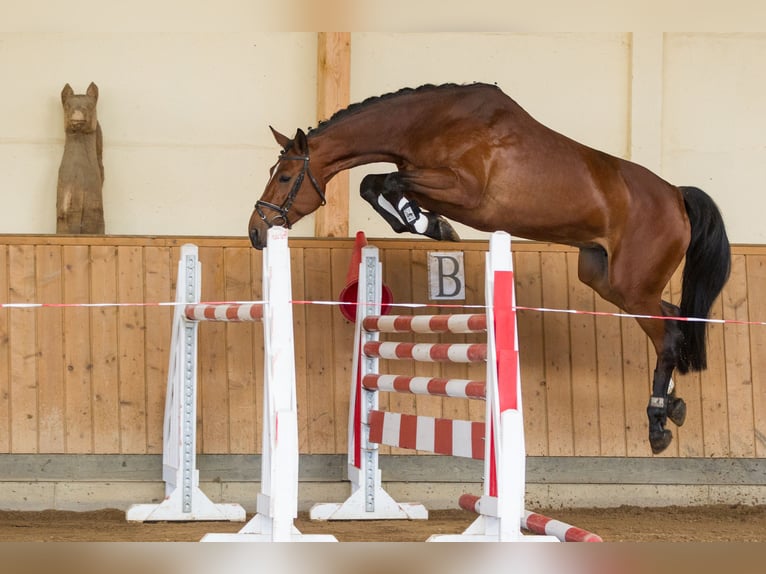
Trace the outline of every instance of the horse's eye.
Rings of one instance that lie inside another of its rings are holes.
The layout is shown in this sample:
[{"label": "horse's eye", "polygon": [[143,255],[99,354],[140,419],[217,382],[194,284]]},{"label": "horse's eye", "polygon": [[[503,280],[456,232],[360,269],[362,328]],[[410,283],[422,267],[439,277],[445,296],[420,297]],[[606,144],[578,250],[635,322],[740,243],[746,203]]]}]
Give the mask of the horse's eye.
[{"label": "horse's eye", "polygon": [[290,181],[291,177],[287,175],[283,174],[282,173],[279,177],[279,182],[282,183],[286,183]]}]

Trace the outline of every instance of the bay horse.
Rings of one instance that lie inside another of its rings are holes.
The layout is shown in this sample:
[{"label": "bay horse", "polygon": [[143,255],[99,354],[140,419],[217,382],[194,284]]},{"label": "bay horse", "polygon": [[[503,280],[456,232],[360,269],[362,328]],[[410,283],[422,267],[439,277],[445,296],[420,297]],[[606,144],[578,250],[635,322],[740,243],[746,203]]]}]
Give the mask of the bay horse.
[{"label": "bay horse", "polygon": [[[496,86],[485,84],[445,85],[405,89],[350,105],[306,133],[299,128],[292,140],[270,128],[282,151],[270,174],[270,179],[249,220],[249,237],[255,249],[265,247],[267,229],[273,225],[290,226],[325,203],[325,184],[340,171],[372,162],[393,162],[396,172],[365,176],[359,191],[397,232],[413,232],[439,240],[458,240],[447,218],[486,232],[502,230],[520,238],[571,245],[579,249],[578,278],[604,298],[629,314],[642,315],[637,321],[656,349],[657,359],[647,411],[650,447],[655,454],[664,451],[672,441],[672,432],[665,428],[668,419],[680,427],[686,416],[686,404],[675,392],[671,374],[706,369],[706,323],[685,318],[705,319],[727,280],[730,269],[730,247],[721,214],[712,199],[697,187],[676,187],[640,165],[585,146],[542,125]],[[685,256],[680,308],[662,300],[662,291]]]}]

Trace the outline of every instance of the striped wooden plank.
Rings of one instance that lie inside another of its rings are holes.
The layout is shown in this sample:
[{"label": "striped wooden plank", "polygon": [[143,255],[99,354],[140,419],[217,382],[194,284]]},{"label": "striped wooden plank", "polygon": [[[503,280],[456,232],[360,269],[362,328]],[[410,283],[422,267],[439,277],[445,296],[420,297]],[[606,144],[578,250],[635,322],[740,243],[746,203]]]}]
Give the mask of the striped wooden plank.
[{"label": "striped wooden plank", "polygon": [[450,344],[428,343],[405,343],[373,341],[364,344],[363,351],[366,356],[388,359],[408,359],[427,362],[443,361],[460,362],[477,362],[486,361],[487,355],[487,349],[486,344]]},{"label": "striped wooden plank", "polygon": [[484,440],[485,424],[480,422],[428,417],[375,410],[369,413],[370,434],[369,439],[372,443],[381,444],[451,456],[479,459],[484,459]]},{"label": "striped wooden plank", "polygon": [[408,332],[424,334],[433,333],[477,333],[486,331],[486,315],[480,314],[456,314],[452,315],[388,315],[380,316],[376,315],[365,317],[362,324],[364,330],[369,332],[396,333]]},{"label": "striped wooden plank", "polygon": [[368,374],[363,377],[362,384],[366,389],[379,391],[459,398],[486,399],[486,382],[478,381],[463,379],[453,379],[421,377],[413,377],[400,375],[382,374]]}]

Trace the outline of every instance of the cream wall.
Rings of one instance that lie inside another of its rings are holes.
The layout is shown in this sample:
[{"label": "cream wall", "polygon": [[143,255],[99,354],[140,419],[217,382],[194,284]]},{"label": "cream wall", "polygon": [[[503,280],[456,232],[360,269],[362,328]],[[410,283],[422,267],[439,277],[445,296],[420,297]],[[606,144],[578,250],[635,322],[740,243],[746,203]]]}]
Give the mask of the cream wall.
[{"label": "cream wall", "polygon": [[[100,88],[99,114],[104,132],[106,232],[114,234],[163,234],[244,235],[248,216],[279,150],[268,132],[268,124],[291,135],[297,127],[315,126],[316,36],[314,32],[265,32],[257,26],[257,12],[247,0],[228,0],[225,11],[189,9],[179,0],[168,0],[177,10],[164,10],[144,26],[139,19],[141,3],[122,19],[95,13],[96,25],[58,25],[50,14],[40,22],[31,6],[0,26],[0,104],[5,114],[0,126],[0,189],[6,206],[0,212],[0,233],[52,233],[55,229],[56,177],[64,142],[59,92],[67,81],[80,93],[94,80]],[[766,243],[760,220],[765,202],[760,192],[766,182],[766,147],[763,143],[766,94],[766,34],[686,34],[590,32],[566,33],[403,33],[361,32],[352,34],[351,101],[422,83],[485,81],[497,83],[543,123],[578,140],[621,157],[635,158],[675,183],[700,185],[721,205],[733,242]],[[388,165],[352,170],[350,233],[363,228],[369,236],[392,236],[386,225],[357,195],[358,183],[365,172],[387,169]],[[293,236],[312,236],[313,224],[310,218],[297,225]],[[483,237],[472,230],[460,229],[464,238]],[[72,18],[62,12],[58,22]]]}]

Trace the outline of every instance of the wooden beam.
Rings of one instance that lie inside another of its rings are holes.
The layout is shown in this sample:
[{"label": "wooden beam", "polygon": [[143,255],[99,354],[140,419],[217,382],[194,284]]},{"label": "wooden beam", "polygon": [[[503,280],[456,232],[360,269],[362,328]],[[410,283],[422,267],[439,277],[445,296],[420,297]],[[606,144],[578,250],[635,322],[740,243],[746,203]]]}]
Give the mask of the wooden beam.
[{"label": "wooden beam", "polygon": [[[328,119],[333,113],[348,106],[350,102],[350,32],[318,32],[317,91],[317,120]],[[315,237],[347,237],[349,232],[349,171],[343,171],[335,176],[326,186],[327,205],[315,212]]]}]

